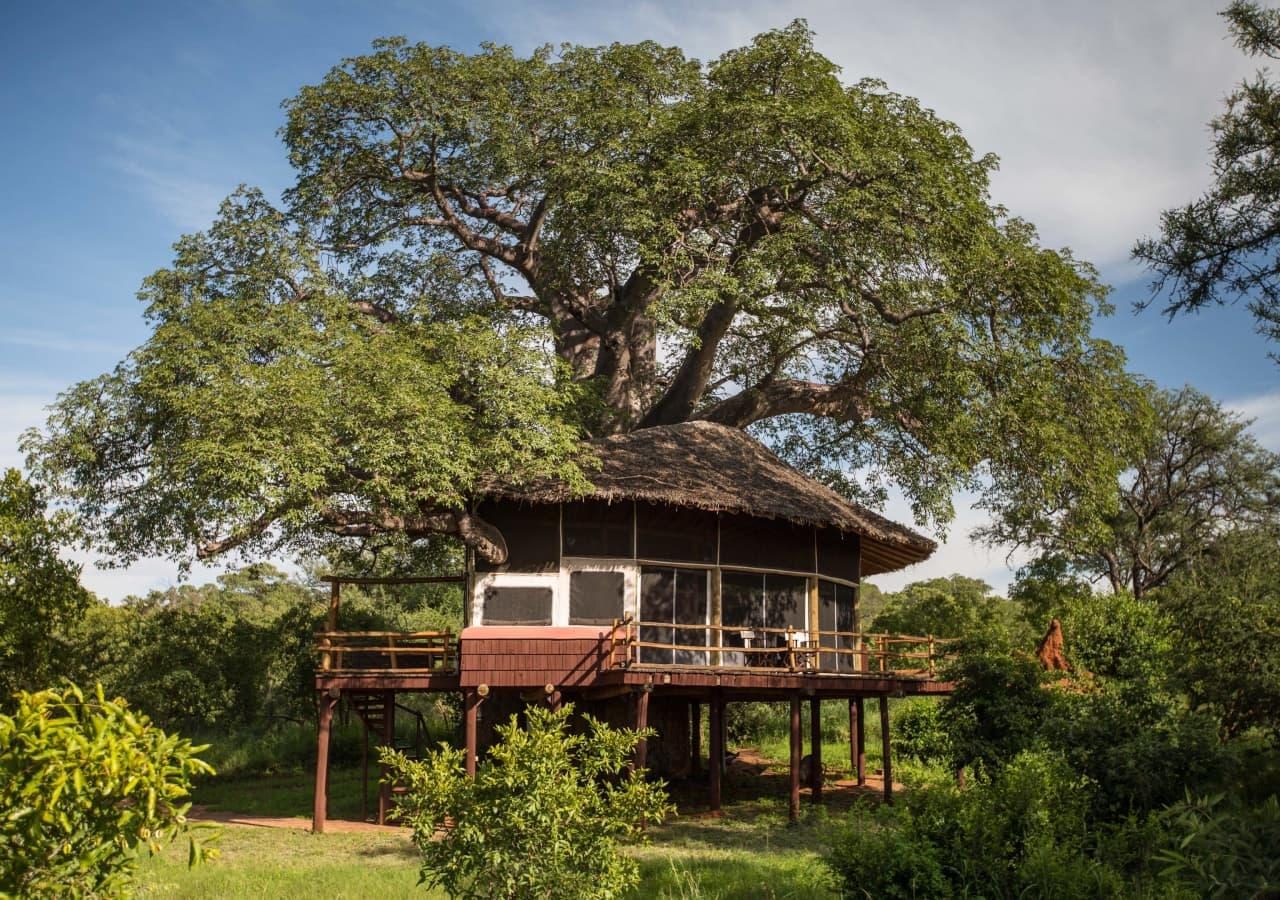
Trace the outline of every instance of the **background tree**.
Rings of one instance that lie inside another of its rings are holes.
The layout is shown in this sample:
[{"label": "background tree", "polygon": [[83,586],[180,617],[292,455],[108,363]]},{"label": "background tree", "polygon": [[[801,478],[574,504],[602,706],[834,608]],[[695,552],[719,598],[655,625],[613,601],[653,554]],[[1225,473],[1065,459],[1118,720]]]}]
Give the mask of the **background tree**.
[{"label": "background tree", "polygon": [[1254,727],[1266,730],[1274,741],[1280,740],[1280,602],[1280,532],[1259,530],[1235,532],[1218,539],[1194,569],[1178,577],[1161,594],[1161,606],[1167,609],[1174,624],[1175,651],[1178,659],[1177,678],[1193,704],[1214,711],[1224,738],[1236,738]]},{"label": "background tree", "polygon": [[[1227,96],[1225,112],[1210,123],[1213,140],[1213,186],[1197,200],[1161,214],[1161,235],[1137,242],[1132,253],[1154,270],[1153,294],[1159,296],[1168,290],[1165,313],[1171,316],[1246,298],[1262,332],[1274,340],[1280,339],[1280,178],[1280,88],[1265,67]],[[1280,11],[1236,0],[1222,14],[1238,47],[1248,54],[1274,60],[1280,57]]]},{"label": "background tree", "polygon": [[67,514],[50,515],[40,490],[25,480],[17,470],[8,469],[0,480],[0,704],[6,703],[10,694],[17,689],[31,690],[49,685],[60,671],[59,656],[68,629],[94,599],[79,583],[79,567],[60,558],[57,553],[74,538]]},{"label": "background tree", "polygon": [[987,628],[1008,628],[1016,622],[1017,608],[1007,600],[992,593],[991,587],[981,580],[956,574],[943,578],[936,578],[909,584],[901,591],[884,595],[884,608],[870,623],[870,632],[949,637],[962,637]]},{"label": "background tree", "polygon": [[1140,599],[1184,569],[1222,532],[1276,522],[1280,517],[1280,456],[1264,449],[1247,431],[1250,422],[1222,407],[1206,395],[1188,387],[1176,392],[1151,389],[1154,422],[1142,449],[1120,483],[1120,505],[1114,513],[1099,518],[1070,506],[1051,516],[1027,515],[996,522],[980,532],[988,541],[1036,548],[1046,555],[1068,561],[1073,569],[1094,578],[1105,578],[1115,591],[1129,590]]},{"label": "background tree", "polygon": [[79,505],[97,545],[123,555],[315,550],[335,539],[453,532],[493,559],[503,555],[501,537],[469,514],[465,500],[483,476],[575,475],[577,439],[698,418],[758,431],[794,462],[856,497],[878,503],[889,483],[904,488],[921,523],[947,522],[955,487],[982,485],[991,510],[1075,498],[1106,509],[1138,396],[1117,349],[1089,331],[1107,293],[1087,264],[1039,246],[1033,228],[990,202],[987,184],[996,159],[975,154],[953,125],[875,81],[844,85],[800,21],[704,64],[656,44],[542,48],[525,57],[492,45],[473,55],[393,38],[342,64],[288,102],[284,137],[298,177],[280,210],[251,189],[231,197],[209,231],[179,241],[173,265],[148,278],[142,292],[155,333],[113,373],[73,388],[59,401],[47,431],[27,438],[33,469]]}]

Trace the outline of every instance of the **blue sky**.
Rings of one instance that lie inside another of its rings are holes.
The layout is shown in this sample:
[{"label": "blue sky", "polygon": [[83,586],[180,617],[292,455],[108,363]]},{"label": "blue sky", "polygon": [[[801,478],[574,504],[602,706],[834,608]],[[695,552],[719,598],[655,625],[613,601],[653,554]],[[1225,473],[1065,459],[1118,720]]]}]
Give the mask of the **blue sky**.
[{"label": "blue sky", "polygon": [[[147,335],[135,293],[142,277],[167,262],[173,240],[208,223],[220,199],[244,181],[276,195],[292,177],[276,131],[282,121],[279,104],[346,56],[362,53],[375,37],[395,34],[469,50],[488,40],[526,49],[545,42],[599,43],[654,38],[706,59],[796,17],[808,18],[822,50],[844,67],[846,77],[878,76],[959,124],[977,150],[1002,156],[993,196],[1040,227],[1045,244],[1071,247],[1098,266],[1115,289],[1116,315],[1098,324],[1098,333],[1126,347],[1132,369],[1171,387],[1189,382],[1256,418],[1259,438],[1280,451],[1280,372],[1243,309],[1227,308],[1169,324],[1154,311],[1135,316],[1130,303],[1146,294],[1146,276],[1127,259],[1133,240],[1154,229],[1159,209],[1191,197],[1208,182],[1206,123],[1233,82],[1254,68],[1228,43],[1212,2],[1045,3],[1027,2],[880,2],[590,3],[237,2],[12,4],[0,35],[0,158],[7,176],[0,180],[0,466],[19,464],[16,435],[42,420],[41,409],[68,384],[108,369]],[[972,546],[965,533],[982,519],[960,498],[960,515],[936,561],[879,581],[888,588],[921,577],[959,571],[1005,586],[1010,574],[1002,553]],[[165,561],[146,561],[128,570],[85,569],[86,583],[111,598],[173,583],[177,568]]]}]

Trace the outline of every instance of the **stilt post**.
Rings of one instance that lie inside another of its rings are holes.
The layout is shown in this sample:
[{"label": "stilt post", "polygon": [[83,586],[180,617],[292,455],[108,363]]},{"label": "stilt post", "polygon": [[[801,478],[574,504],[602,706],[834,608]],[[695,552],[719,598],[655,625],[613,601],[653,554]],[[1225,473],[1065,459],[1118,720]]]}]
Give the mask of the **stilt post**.
[{"label": "stilt post", "polygon": [[701,760],[701,705],[696,701],[690,704],[691,723],[690,740],[691,753],[690,768],[691,775],[696,775],[700,772]]},{"label": "stilt post", "polygon": [[823,787],[822,747],[822,736],[820,698],[815,696],[810,699],[810,752],[811,756],[810,777],[811,800],[815,803],[821,802]]},{"label": "stilt post", "polygon": [[318,722],[318,738],[313,815],[313,833],[324,833],[327,817],[327,803],[328,799],[327,784],[330,736],[333,713],[339,698],[326,692],[319,695]]},{"label": "stilt post", "polygon": [[[637,731],[642,731],[648,727],[648,712],[650,691],[647,685],[635,695],[634,726]],[[635,746],[633,758],[633,770],[639,770],[645,768],[647,757],[647,739],[642,736]]]},{"label": "stilt post", "polygon": [[790,714],[790,788],[789,819],[793,823],[798,821],[800,809],[800,770],[802,745],[801,736],[801,701],[799,695],[793,695],[791,699]]},{"label": "stilt post", "polygon": [[710,701],[709,720],[710,743],[708,764],[710,809],[714,812],[721,810],[722,771],[725,752],[724,733],[721,726],[724,717],[723,698],[718,694],[713,694]]},{"label": "stilt post", "polygon": [[[385,747],[392,748],[395,742],[395,691],[383,691],[382,701],[384,709],[383,722],[383,731],[380,744]],[[379,793],[377,823],[381,825],[385,824],[391,806],[392,786],[389,780],[389,771],[385,765],[380,767],[381,776],[379,786]]]},{"label": "stilt post", "polygon": [[865,707],[864,698],[856,697],[853,701],[852,713],[854,717],[855,732],[854,739],[854,767],[858,786],[866,786],[865,721]]},{"label": "stilt post", "polygon": [[880,696],[879,701],[879,709],[881,726],[884,790],[884,799],[886,803],[893,803],[892,787],[893,783],[890,736],[890,723],[887,696]]},{"label": "stilt post", "polygon": [[481,696],[477,689],[469,689],[464,694],[464,732],[465,754],[465,769],[467,777],[474,777],[476,773],[477,743],[477,714]]}]

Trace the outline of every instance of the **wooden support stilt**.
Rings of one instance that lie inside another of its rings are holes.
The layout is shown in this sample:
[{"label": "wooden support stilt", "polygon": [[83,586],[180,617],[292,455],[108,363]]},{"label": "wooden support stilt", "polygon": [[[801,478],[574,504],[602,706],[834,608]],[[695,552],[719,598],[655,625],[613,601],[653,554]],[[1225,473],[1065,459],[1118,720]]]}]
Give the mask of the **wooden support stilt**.
[{"label": "wooden support stilt", "polygon": [[865,706],[863,697],[856,697],[853,702],[853,715],[855,719],[854,754],[854,767],[858,786],[866,786],[865,721]]},{"label": "wooden support stilt", "polygon": [[[395,691],[383,691],[384,714],[383,719],[383,733],[380,740],[381,745],[389,748],[394,747],[395,739]],[[392,786],[389,779],[389,772],[386,766],[381,766],[377,822],[381,825],[385,824],[391,807],[392,791]]]},{"label": "wooden support stilt", "polygon": [[893,797],[892,784],[893,786],[890,734],[890,723],[887,696],[880,696],[879,701],[879,707],[881,726],[883,770],[884,788],[884,798],[886,803],[893,803]]},{"label": "wooden support stilt", "polygon": [[313,812],[313,833],[324,833],[327,817],[328,794],[327,787],[327,780],[329,764],[329,746],[333,713],[339,698],[323,692],[319,698],[318,721],[318,739]]},{"label": "wooden support stilt", "polygon": [[816,803],[821,801],[823,788],[822,747],[822,737],[820,700],[817,696],[810,698],[810,753],[811,757],[810,778],[811,800]]},{"label": "wooden support stilt", "polygon": [[710,741],[708,765],[710,808],[713,812],[718,812],[721,808],[722,771],[725,752],[724,733],[721,726],[724,718],[724,707],[722,698],[717,694],[713,694],[710,701],[709,718],[709,733]]},{"label": "wooden support stilt", "polygon": [[[634,726],[636,731],[642,731],[648,727],[648,712],[650,691],[646,688],[638,692],[635,697]],[[632,769],[639,770],[645,768],[647,757],[647,739],[643,737],[637,742],[634,750]]]},{"label": "wooden support stilt", "polygon": [[801,703],[799,695],[792,695],[790,710],[790,789],[789,820],[794,823],[798,821],[800,809],[800,771],[802,743],[801,736]]},{"label": "wooden support stilt", "polygon": [[471,689],[464,692],[464,731],[465,753],[465,769],[467,777],[474,777],[476,773],[477,759],[477,714],[481,696],[477,690]]},{"label": "wooden support stilt", "polygon": [[701,765],[701,705],[695,701],[690,706],[691,725],[690,738],[691,757],[690,762],[690,775],[698,775]]},{"label": "wooden support stilt", "polygon": [[364,715],[360,715],[362,729],[362,755],[361,759],[362,775],[361,821],[367,821],[368,817],[369,767],[369,727]]}]

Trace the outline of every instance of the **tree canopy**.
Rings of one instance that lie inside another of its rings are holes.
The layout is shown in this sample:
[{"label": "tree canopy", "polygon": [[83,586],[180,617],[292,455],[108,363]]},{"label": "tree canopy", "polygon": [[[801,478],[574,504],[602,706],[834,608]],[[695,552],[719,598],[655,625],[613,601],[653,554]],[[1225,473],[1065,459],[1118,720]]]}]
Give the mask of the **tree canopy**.
[{"label": "tree canopy", "polygon": [[298,177],[279,208],[252,188],[234,194],[208,231],[179,240],[173,265],[148,278],[142,292],[155,333],[113,373],[74,387],[61,398],[45,432],[27,437],[33,469],[79,505],[99,545],[126,560],[136,554],[315,549],[336,539],[455,533],[492,559],[505,553],[500,535],[468,513],[467,499],[484,476],[590,478],[580,439],[700,418],[756,431],[802,469],[873,505],[897,484],[925,526],[947,522],[955,488],[980,486],[993,513],[1065,503],[1107,511],[1140,393],[1124,371],[1121,351],[1090,333],[1107,295],[1090,265],[1039,245],[1034,228],[991,202],[987,186],[996,158],[975,154],[954,125],[875,80],[845,85],[800,21],[704,64],[655,43],[544,47],[525,57],[489,44],[476,53],[386,39],[289,99],[283,136]]},{"label": "tree canopy", "polygon": [[[1139,241],[1132,252],[1154,271],[1153,293],[1158,297],[1167,290],[1166,313],[1171,316],[1246,298],[1262,332],[1280,341],[1280,177],[1280,88],[1265,67],[1227,96],[1225,111],[1211,122],[1213,184],[1199,199],[1162,213],[1160,236]],[[1271,60],[1280,58],[1280,10],[1267,9],[1256,3],[1236,0],[1222,12],[1237,46],[1249,55]]]},{"label": "tree canopy", "polygon": [[1130,590],[1139,599],[1183,571],[1224,532],[1274,524],[1280,519],[1280,456],[1263,448],[1248,431],[1249,421],[1226,409],[1207,396],[1189,387],[1177,391],[1150,389],[1153,427],[1145,431],[1145,443],[1119,482],[1121,503],[1113,514],[1097,519],[1068,507],[1051,517],[1008,518],[983,530],[989,541],[1035,548],[1046,556],[1041,575],[1061,565],[1096,579],[1105,578],[1114,591]]},{"label": "tree canopy", "polygon": [[8,469],[0,480],[0,709],[5,705],[10,694],[19,689],[34,690],[50,683],[58,671],[58,657],[68,628],[92,602],[93,596],[79,584],[79,567],[60,558],[59,553],[75,536],[66,513],[49,515],[43,493],[16,470]]}]

